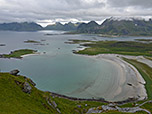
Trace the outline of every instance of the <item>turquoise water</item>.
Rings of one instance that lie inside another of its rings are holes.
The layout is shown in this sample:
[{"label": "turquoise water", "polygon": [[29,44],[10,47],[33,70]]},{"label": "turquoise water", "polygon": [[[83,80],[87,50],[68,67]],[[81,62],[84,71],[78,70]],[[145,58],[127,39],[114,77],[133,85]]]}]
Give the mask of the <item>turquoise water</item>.
[{"label": "turquoise water", "polygon": [[[20,49],[26,49],[26,48],[39,50],[40,53],[46,52],[46,54],[37,55],[24,57],[22,60],[16,59],[0,59],[0,70],[6,72],[15,69],[19,69],[21,74],[26,76],[32,79],[36,82],[38,88],[42,90],[54,92],[74,97],[87,98],[106,98],[107,92],[111,87],[115,85],[117,79],[118,69],[114,68],[116,67],[110,63],[105,61],[83,56],[72,54],[72,50],[76,49],[80,45],[72,44],[65,44],[64,42],[68,41],[68,39],[77,39],[100,40],[132,40],[136,38],[130,37],[126,39],[125,37],[121,38],[102,38],[97,36],[87,35],[62,35],[58,31],[24,32],[4,32],[0,31],[0,43],[6,44],[6,46],[0,48],[0,53],[8,53],[13,50]],[[46,45],[25,44],[24,41],[27,40],[36,40],[38,41],[43,40],[46,40],[41,42]],[[59,34],[61,35],[51,35],[47,36],[46,33],[52,33]]]}]

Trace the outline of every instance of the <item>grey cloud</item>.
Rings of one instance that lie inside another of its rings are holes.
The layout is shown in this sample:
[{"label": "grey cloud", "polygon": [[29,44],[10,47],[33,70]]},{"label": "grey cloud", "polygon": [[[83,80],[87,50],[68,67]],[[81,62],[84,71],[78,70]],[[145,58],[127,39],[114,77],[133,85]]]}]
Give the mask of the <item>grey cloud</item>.
[{"label": "grey cloud", "polygon": [[112,5],[110,6],[123,7],[136,7],[147,8],[151,8],[152,4],[152,0],[107,0],[108,4]]},{"label": "grey cloud", "polygon": [[95,20],[99,21],[102,20],[107,17],[114,16],[127,16],[125,15],[132,16],[150,16],[152,13],[152,7],[151,9],[152,4],[152,0],[144,0],[146,1],[140,0],[0,0],[0,22],[24,21],[37,21],[50,20],[54,21],[57,19],[67,20],[70,19],[75,19],[83,21]]}]

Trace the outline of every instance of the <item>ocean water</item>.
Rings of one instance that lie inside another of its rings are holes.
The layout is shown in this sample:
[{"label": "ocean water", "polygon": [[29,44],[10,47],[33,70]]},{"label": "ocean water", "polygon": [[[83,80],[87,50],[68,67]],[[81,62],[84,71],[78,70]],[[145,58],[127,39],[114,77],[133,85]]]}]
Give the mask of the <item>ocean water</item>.
[{"label": "ocean water", "polygon": [[[106,61],[74,54],[73,55],[72,50],[78,49],[79,44],[65,44],[69,39],[74,39],[97,40],[133,40],[137,37],[131,37],[125,38],[127,37],[117,38],[104,38],[93,35],[62,35],[63,31],[50,31],[28,32],[20,32],[0,31],[0,44],[6,44],[6,46],[0,46],[0,54],[8,53],[11,51],[19,49],[33,49],[37,50],[41,53],[40,55],[28,56],[22,59],[4,59],[0,58],[0,71],[8,72],[14,69],[19,69],[21,74],[26,76],[32,79],[37,85],[35,86],[41,90],[55,92],[61,94],[67,95],[72,97],[87,98],[104,98],[107,100],[113,100],[115,99],[105,97],[108,94],[113,94],[106,92],[113,86],[117,86],[118,73],[118,69],[111,63]],[[32,40],[41,41],[44,45],[27,44],[23,42],[27,40]],[[53,35],[44,35],[48,33],[55,34]]]}]

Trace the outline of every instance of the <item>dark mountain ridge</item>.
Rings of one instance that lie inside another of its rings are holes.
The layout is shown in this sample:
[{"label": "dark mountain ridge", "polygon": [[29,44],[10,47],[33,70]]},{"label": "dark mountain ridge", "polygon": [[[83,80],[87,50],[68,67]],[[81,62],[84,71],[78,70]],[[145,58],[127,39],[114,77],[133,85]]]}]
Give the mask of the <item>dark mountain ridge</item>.
[{"label": "dark mountain ridge", "polygon": [[11,22],[13,23],[4,23],[0,24],[0,30],[7,31],[5,30],[14,31],[34,31],[41,30],[44,28],[42,26],[36,23],[32,22],[24,22],[20,23],[16,22]]},{"label": "dark mountain ridge", "polygon": [[[110,19],[106,19],[101,25],[97,24],[89,24],[92,23],[96,23],[92,21],[88,23],[84,23],[79,25],[77,31],[79,33],[88,33],[95,34],[93,33],[97,34],[112,35],[121,35],[138,36],[152,36],[152,19],[146,20],[142,19],[138,19],[132,18],[127,20],[123,19],[119,19],[109,18]],[[91,26],[88,26],[89,25]]]},{"label": "dark mountain ridge", "polygon": [[56,22],[56,23],[52,25],[48,25],[43,29],[48,30],[57,30],[70,31],[76,31],[78,26],[80,23],[76,23],[76,24],[70,22],[65,24],[61,24],[60,22]]}]

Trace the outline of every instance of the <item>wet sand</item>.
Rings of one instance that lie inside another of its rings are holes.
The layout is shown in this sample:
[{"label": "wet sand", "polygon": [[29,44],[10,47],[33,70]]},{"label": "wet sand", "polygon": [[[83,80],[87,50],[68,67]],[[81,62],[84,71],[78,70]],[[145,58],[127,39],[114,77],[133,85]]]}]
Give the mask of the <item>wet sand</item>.
[{"label": "wet sand", "polygon": [[[140,74],[136,69],[135,67],[126,62],[120,58],[120,55],[114,54],[99,54],[101,55],[91,56],[84,56],[89,57],[96,59],[100,59],[109,62],[116,67],[118,72],[117,71],[117,76],[113,82],[114,83],[109,85],[112,86],[108,88],[105,93],[103,93],[100,95],[106,98],[105,100],[112,101],[120,101],[125,100],[129,98],[135,98],[139,100],[142,100],[148,97],[147,96],[146,90],[144,84],[146,84],[145,80],[143,78]],[[86,88],[88,89],[83,91],[90,93],[91,90],[93,93],[93,89],[94,89],[102,87],[102,86],[99,85],[100,81],[99,82],[100,78],[96,80],[95,80],[94,84],[90,84],[89,88]],[[98,89],[99,93],[100,93],[100,89]],[[98,92],[94,92],[93,94],[97,93]],[[99,95],[99,94],[97,95],[98,97]],[[126,55],[125,57],[127,57]],[[98,84],[98,87],[97,86]]]}]

